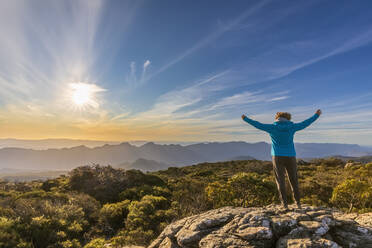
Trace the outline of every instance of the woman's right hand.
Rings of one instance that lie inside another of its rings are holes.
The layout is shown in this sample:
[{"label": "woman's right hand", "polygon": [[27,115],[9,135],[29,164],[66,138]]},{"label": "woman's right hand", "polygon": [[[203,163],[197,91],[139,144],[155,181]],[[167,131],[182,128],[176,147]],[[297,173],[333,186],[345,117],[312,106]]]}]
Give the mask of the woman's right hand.
[{"label": "woman's right hand", "polygon": [[243,120],[245,119],[246,115],[243,114],[241,117]]}]

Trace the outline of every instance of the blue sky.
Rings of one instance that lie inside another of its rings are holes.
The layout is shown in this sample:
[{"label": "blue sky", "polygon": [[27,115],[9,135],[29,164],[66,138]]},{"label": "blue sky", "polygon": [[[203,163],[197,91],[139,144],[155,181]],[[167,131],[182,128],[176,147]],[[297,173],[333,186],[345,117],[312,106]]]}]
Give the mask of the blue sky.
[{"label": "blue sky", "polygon": [[[295,122],[312,115],[318,107],[325,113],[311,128],[296,135],[296,142],[334,142],[372,145],[372,59],[372,1],[123,1],[41,1],[9,1],[0,2],[0,26],[2,33],[0,40],[0,138],[69,138],[111,140],[195,141],[218,141],[241,140],[250,142],[269,141],[268,136],[243,123],[240,118],[242,112],[262,122],[272,122],[276,111],[290,111]],[[89,101],[80,105],[71,97],[79,84],[86,84],[89,90]]]}]

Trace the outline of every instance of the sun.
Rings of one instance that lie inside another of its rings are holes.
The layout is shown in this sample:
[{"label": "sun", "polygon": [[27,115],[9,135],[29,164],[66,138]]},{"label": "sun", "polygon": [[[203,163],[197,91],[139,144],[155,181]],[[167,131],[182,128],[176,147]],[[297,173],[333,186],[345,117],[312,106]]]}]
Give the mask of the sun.
[{"label": "sun", "polygon": [[78,106],[82,106],[88,103],[92,100],[93,94],[89,87],[86,85],[79,84],[77,85],[76,85],[72,94],[72,97],[73,103],[77,105]]},{"label": "sun", "polygon": [[90,107],[97,108],[99,105],[96,95],[98,92],[105,91],[105,90],[94,84],[92,84],[79,82],[77,83],[72,83],[68,86],[70,86],[70,91],[69,95],[72,102],[75,106],[79,108]]}]

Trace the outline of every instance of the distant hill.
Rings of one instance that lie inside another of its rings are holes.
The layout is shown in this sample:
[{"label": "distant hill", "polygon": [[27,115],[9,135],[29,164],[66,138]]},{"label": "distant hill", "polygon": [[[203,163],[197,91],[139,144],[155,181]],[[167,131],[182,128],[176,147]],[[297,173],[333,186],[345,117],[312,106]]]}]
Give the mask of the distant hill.
[{"label": "distant hill", "polygon": [[[40,139],[36,140],[18,139],[14,139],[8,138],[6,139],[0,139],[0,148],[10,148],[8,147],[17,148],[35,149],[38,150],[53,149],[70,148],[83,145],[92,148],[105,145],[106,144],[113,145],[117,145],[123,142],[121,141],[107,141],[93,140],[71,139]],[[181,142],[163,141],[156,143],[163,144],[179,144],[186,145],[191,144],[196,142]],[[132,140],[127,142],[133,145],[138,146],[148,143],[148,141],[140,140]]]},{"label": "distant hill", "polygon": [[167,169],[170,165],[165,163],[158,162],[153,160],[149,160],[140,158],[141,159],[138,159],[132,163],[127,162],[119,164],[117,167],[125,169],[137,169],[145,172],[150,171],[155,171]]},{"label": "distant hill", "polygon": [[202,154],[206,157],[209,158],[209,162],[225,161],[232,158],[240,156],[248,156],[253,157],[260,160],[271,160],[270,153],[270,144],[263,142],[254,143],[238,142],[225,142],[223,143],[215,142],[212,143],[202,143],[185,146],[189,149],[195,152]]},{"label": "distant hill", "polygon": [[91,164],[112,165],[114,166],[126,162],[133,162],[140,158],[150,160],[154,160],[160,163],[165,163],[180,166],[188,164],[193,164],[202,161],[207,161],[207,158],[202,155],[190,150],[185,147],[178,145],[159,145],[152,143],[147,143],[139,147],[126,143],[122,143],[117,145],[108,145],[92,148],[84,146],[79,146],[71,148],[39,150],[17,148],[6,148],[0,149],[0,168],[37,169],[71,169],[83,165]]},{"label": "distant hill", "polygon": [[255,158],[250,156],[236,156],[238,157],[234,157],[228,160],[232,161],[247,160],[255,160]]},{"label": "distant hill", "polygon": [[13,182],[26,182],[36,180],[44,180],[42,181],[49,179],[56,178],[62,175],[67,175],[69,171],[49,171],[47,170],[42,172],[40,171],[22,171],[10,173],[1,173],[0,176],[0,181],[3,180]]},{"label": "distant hill", "polygon": [[22,171],[18,169],[8,168],[0,168],[0,174],[2,175],[12,173],[16,173]]},{"label": "distant hill", "polygon": [[302,158],[312,158],[316,157],[320,158],[330,156],[340,155],[345,156],[349,156],[358,157],[363,156],[372,155],[372,149],[355,144],[348,144],[326,143],[296,143],[295,145],[296,149],[297,157]]},{"label": "distant hill", "polygon": [[[109,144],[92,148],[85,146],[78,146],[70,148],[38,150],[19,148],[4,148],[0,149],[0,168],[7,168],[28,170],[33,169],[43,170],[48,169],[68,170],[83,165],[92,164],[111,165],[116,166],[122,164],[129,164],[145,170],[151,170],[168,165],[173,166],[180,166],[193,164],[203,162],[212,162],[234,160],[248,159],[271,160],[270,149],[270,144],[263,142],[256,143],[236,142],[225,142],[201,143],[189,145],[162,145],[149,142],[140,146],[136,146],[129,143],[125,143],[109,145]],[[316,158],[337,155],[357,157],[372,155],[371,151],[364,147],[358,145],[348,144],[336,144],[296,143],[297,155],[300,158]]]},{"label": "distant hill", "polygon": [[35,140],[13,139],[0,139],[0,148],[12,147],[14,148],[37,149],[39,150],[44,149],[53,149],[70,148],[83,145],[91,148],[108,144],[121,144],[117,141],[105,141],[89,140],[67,139],[45,139]]},{"label": "distant hill", "polygon": [[342,156],[333,156],[336,158],[340,159],[344,161],[348,161],[351,160],[357,162],[368,163],[372,162],[372,156],[364,156],[358,157]]}]

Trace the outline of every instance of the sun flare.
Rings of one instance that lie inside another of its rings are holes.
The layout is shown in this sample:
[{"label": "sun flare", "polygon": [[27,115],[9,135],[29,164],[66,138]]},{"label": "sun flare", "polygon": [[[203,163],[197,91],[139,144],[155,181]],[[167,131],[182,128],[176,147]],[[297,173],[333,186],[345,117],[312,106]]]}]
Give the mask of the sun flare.
[{"label": "sun flare", "polygon": [[70,97],[72,102],[75,106],[80,108],[87,107],[91,107],[96,108],[100,106],[96,97],[96,93],[103,91],[105,90],[101,88],[94,84],[84,83],[78,82],[80,83],[71,83],[70,86]]},{"label": "sun flare", "polygon": [[72,97],[73,103],[79,106],[81,106],[87,104],[90,100],[91,102],[92,94],[92,93],[90,89],[85,85],[80,85],[77,87],[75,87]]}]

